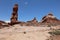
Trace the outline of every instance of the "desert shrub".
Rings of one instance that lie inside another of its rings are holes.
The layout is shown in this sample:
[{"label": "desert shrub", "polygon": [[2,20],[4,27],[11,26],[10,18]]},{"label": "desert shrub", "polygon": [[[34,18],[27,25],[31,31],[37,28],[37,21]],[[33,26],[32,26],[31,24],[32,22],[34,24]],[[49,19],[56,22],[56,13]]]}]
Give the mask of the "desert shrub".
[{"label": "desert shrub", "polygon": [[52,34],[56,35],[60,35],[60,30],[56,30],[48,33],[50,34],[54,35]]},{"label": "desert shrub", "polygon": [[49,27],[51,27],[51,25],[46,26]]}]

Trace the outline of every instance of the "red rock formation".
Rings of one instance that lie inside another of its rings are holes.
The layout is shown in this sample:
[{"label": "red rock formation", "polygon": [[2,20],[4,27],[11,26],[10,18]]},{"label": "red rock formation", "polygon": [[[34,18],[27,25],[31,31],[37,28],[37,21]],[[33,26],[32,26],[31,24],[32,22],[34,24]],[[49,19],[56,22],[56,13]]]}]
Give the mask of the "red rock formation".
[{"label": "red rock formation", "polygon": [[9,27],[11,25],[7,25],[9,24],[3,21],[0,21],[0,28]]},{"label": "red rock formation", "polygon": [[0,21],[0,26],[4,24],[5,22],[4,21]]},{"label": "red rock formation", "polygon": [[36,17],[34,17],[34,19],[30,21],[27,21],[27,26],[37,26],[38,24],[38,20],[37,22]]},{"label": "red rock formation", "polygon": [[59,20],[54,16],[52,15],[54,14],[49,13],[48,15],[43,17],[41,23],[42,24],[53,25],[59,25],[60,24],[60,20]]},{"label": "red rock formation", "polygon": [[41,22],[39,22],[35,19],[37,18],[35,16],[34,19],[30,21],[24,22],[19,22],[18,19],[18,4],[15,4],[13,8],[13,11],[10,21],[11,19],[11,23],[8,24],[14,25],[15,24],[19,24],[23,26],[25,25],[26,26],[40,26],[41,24],[45,25],[45,24],[49,25],[47,24],[52,24],[57,25],[55,24],[60,24],[60,20],[58,20],[55,16],[54,17],[52,13],[50,13],[46,16],[43,17]]},{"label": "red rock formation", "polygon": [[11,18],[11,24],[14,24],[18,22],[18,4],[15,4],[13,8],[13,12]]}]

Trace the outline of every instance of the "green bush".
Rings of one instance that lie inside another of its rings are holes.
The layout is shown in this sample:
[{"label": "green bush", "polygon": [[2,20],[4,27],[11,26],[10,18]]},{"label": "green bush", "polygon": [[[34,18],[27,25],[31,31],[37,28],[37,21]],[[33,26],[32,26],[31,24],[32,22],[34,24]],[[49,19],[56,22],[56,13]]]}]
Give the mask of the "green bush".
[{"label": "green bush", "polygon": [[60,35],[60,30],[56,30],[52,32],[48,32],[53,35],[53,34],[56,35]]}]

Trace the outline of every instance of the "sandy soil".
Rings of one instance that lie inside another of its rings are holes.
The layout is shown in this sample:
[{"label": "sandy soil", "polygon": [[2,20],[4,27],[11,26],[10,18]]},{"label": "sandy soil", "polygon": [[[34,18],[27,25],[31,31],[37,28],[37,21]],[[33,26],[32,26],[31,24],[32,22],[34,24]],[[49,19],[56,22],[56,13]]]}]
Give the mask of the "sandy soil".
[{"label": "sandy soil", "polygon": [[[6,28],[0,29],[0,40],[45,40],[49,38],[50,36],[50,34],[48,34],[48,30],[45,30],[43,27],[41,31],[40,29],[42,28],[37,27],[39,28],[31,27],[20,27],[16,26],[14,27]],[[43,31],[43,29],[44,29],[44,30]]]}]

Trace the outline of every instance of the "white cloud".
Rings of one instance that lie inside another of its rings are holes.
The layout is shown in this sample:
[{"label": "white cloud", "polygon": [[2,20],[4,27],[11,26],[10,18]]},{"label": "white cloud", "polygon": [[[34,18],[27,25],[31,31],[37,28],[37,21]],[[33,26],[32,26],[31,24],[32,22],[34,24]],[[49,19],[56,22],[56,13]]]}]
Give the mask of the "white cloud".
[{"label": "white cloud", "polygon": [[11,21],[4,21],[8,23]]}]

